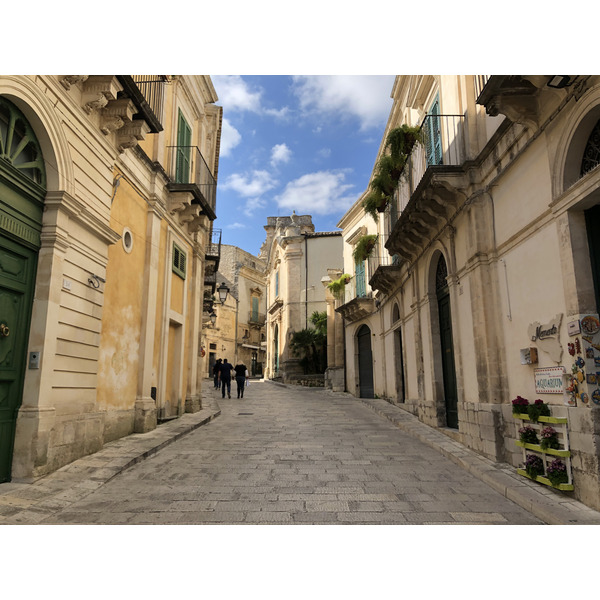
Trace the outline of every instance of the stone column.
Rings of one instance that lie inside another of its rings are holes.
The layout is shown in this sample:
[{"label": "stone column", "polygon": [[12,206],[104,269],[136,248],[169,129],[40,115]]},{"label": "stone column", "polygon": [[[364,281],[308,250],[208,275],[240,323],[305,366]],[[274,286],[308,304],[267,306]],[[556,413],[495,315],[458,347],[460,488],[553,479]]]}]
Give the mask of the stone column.
[{"label": "stone column", "polygon": [[156,200],[150,200],[147,216],[146,245],[146,252],[141,332],[140,339],[140,354],[138,376],[138,387],[135,405],[134,430],[137,433],[144,433],[157,427],[157,413],[156,400],[152,398],[151,393],[153,381],[153,365],[154,347],[156,332],[156,315],[157,301],[161,222],[165,215],[165,211],[162,205]]}]

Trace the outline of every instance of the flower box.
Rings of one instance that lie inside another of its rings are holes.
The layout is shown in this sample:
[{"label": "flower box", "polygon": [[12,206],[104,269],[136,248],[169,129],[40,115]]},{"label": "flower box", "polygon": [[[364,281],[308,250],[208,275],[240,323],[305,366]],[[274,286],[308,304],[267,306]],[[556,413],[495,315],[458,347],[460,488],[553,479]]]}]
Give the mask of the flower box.
[{"label": "flower box", "polygon": [[559,457],[570,457],[570,450],[551,449],[553,448],[542,449],[540,445],[524,443],[518,440],[514,443],[520,447],[538,452],[553,455]]},{"label": "flower box", "polygon": [[[563,424],[567,424],[569,419],[564,418],[548,416],[539,416],[538,421],[542,423]],[[528,414],[519,413],[517,414],[513,414],[514,417],[521,420],[531,420]]]},{"label": "flower box", "polygon": [[518,468],[517,473],[527,478],[562,491],[573,491],[574,487],[572,484],[564,483],[553,486],[550,480],[544,476],[539,475],[534,479],[528,475],[524,469]]}]

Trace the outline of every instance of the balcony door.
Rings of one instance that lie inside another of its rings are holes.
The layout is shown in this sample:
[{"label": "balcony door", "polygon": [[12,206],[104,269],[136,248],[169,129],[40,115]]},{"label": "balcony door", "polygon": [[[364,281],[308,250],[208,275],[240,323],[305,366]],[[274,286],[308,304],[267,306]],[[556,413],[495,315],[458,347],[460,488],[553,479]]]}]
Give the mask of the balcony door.
[{"label": "balcony door", "polygon": [[450,297],[447,282],[447,267],[444,257],[440,256],[437,268],[436,279],[436,292],[438,304],[438,308],[442,362],[443,385],[446,414],[446,425],[450,428],[458,428],[457,390],[451,316]]},{"label": "balcony door", "polygon": [[426,154],[426,161],[427,167],[434,165],[442,165],[442,158],[441,122],[440,114],[439,94],[434,101],[423,124],[423,136]]},{"label": "balcony door", "polygon": [[356,297],[366,297],[366,286],[365,265],[365,261],[361,261],[355,264],[355,273],[356,293]]},{"label": "balcony door", "polygon": [[181,111],[179,110],[176,158],[176,183],[191,183],[190,177],[191,155],[191,129]]}]

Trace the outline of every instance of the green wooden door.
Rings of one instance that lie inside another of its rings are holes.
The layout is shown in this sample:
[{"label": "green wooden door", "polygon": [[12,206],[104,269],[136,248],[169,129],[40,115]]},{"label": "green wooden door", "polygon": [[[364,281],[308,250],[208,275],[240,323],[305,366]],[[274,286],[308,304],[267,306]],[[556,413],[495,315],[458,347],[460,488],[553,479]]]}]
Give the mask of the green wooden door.
[{"label": "green wooden door", "polygon": [[26,354],[37,259],[36,252],[11,240],[0,236],[0,482],[10,481],[15,428],[18,410],[21,403],[24,376],[26,364]]},{"label": "green wooden door", "polygon": [[177,146],[176,181],[176,183],[192,183],[190,176],[191,158],[191,129],[180,110],[179,112]]},{"label": "green wooden door", "polygon": [[0,482],[10,481],[17,413],[22,401],[23,384],[26,365],[26,356],[41,229],[46,178],[44,160],[38,140],[31,126],[22,112],[6,98],[0,96]]},{"label": "green wooden door", "polygon": [[451,428],[458,428],[457,390],[456,381],[455,364],[453,350],[453,342],[450,307],[450,297],[448,293],[438,298],[442,360],[443,378],[447,426]]},{"label": "green wooden door", "polygon": [[361,398],[374,398],[374,393],[373,364],[371,341],[371,331],[367,325],[362,325],[357,334],[358,363],[359,379],[359,394]]}]

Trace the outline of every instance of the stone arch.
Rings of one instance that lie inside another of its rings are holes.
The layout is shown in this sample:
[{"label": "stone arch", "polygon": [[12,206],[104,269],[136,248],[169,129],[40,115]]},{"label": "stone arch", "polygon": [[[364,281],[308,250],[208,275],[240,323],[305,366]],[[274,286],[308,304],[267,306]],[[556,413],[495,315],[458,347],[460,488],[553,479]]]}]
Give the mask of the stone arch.
[{"label": "stone arch", "polygon": [[567,124],[560,138],[554,164],[552,183],[553,189],[553,198],[557,198],[581,178],[580,171],[583,154],[591,132],[600,120],[600,84],[587,91],[573,108],[569,115]]},{"label": "stone arch", "polygon": [[391,311],[391,324],[393,325],[397,323],[400,320],[401,316],[399,306],[397,301],[396,300],[393,304]]},{"label": "stone arch", "polygon": [[43,154],[46,170],[46,187],[48,191],[65,191],[70,194],[74,194],[74,179],[72,161],[70,155],[68,143],[55,108],[47,97],[27,77],[3,76],[0,82],[0,94],[17,106],[23,113],[28,120],[39,142]]}]

